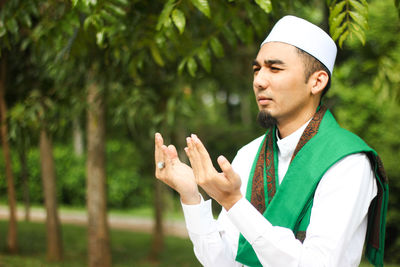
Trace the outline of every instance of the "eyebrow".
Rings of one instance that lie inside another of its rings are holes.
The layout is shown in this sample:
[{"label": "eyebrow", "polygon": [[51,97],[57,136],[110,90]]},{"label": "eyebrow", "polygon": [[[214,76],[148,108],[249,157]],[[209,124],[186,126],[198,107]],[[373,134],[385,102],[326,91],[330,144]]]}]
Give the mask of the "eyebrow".
[{"label": "eyebrow", "polygon": [[[264,64],[269,66],[272,65],[285,65],[285,64],[282,60],[276,59],[271,59],[269,60],[264,60]],[[260,66],[259,62],[256,60],[254,60],[252,65],[255,66]]]}]

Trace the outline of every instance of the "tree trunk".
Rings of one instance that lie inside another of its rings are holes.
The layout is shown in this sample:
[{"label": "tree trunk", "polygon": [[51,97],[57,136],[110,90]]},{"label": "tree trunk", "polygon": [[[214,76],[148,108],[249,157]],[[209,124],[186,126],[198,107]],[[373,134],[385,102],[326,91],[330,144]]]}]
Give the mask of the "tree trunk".
[{"label": "tree trunk", "polygon": [[28,183],[29,178],[29,174],[28,170],[26,153],[25,138],[24,134],[22,134],[21,137],[21,143],[18,150],[19,158],[21,166],[21,176],[23,191],[23,197],[25,212],[25,219],[26,221],[30,221],[30,202],[29,185],[29,181]]},{"label": "tree trunk", "polygon": [[155,222],[153,232],[153,239],[150,253],[149,257],[151,261],[158,261],[161,253],[164,247],[164,243],[163,220],[163,192],[164,190],[162,182],[156,179],[154,182],[155,189],[154,198],[154,216]]},{"label": "tree trunk", "polygon": [[45,128],[43,126],[40,132],[40,151],[41,165],[43,189],[46,211],[46,223],[47,245],[47,259],[50,261],[58,261],[62,259],[62,241],[60,223],[57,208],[56,179],[52,146],[52,142]]},{"label": "tree trunk", "polygon": [[105,157],[105,114],[104,97],[100,91],[96,83],[92,83],[88,88],[87,135],[88,148],[87,161],[87,198],[88,220],[88,258],[90,267],[106,267],[111,266],[111,259],[108,222],[107,221],[106,180]]},{"label": "tree trunk", "polygon": [[12,171],[10,151],[8,140],[7,115],[7,111],[5,99],[6,83],[6,58],[4,54],[1,61],[0,88],[0,102],[1,124],[1,135],[4,159],[6,171],[7,187],[9,210],[9,224],[7,240],[7,250],[11,253],[17,253],[17,230],[16,207],[16,200],[14,184],[14,180]]},{"label": "tree trunk", "polygon": [[74,148],[74,152],[76,156],[80,157],[83,155],[84,149],[83,137],[82,128],[80,124],[79,117],[80,116],[76,116],[73,120],[73,138]]}]

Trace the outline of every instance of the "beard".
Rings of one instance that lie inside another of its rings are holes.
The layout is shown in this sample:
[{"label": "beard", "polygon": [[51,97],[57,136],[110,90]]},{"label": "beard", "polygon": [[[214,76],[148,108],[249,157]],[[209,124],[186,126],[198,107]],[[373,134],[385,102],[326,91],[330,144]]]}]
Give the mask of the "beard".
[{"label": "beard", "polygon": [[266,129],[272,128],[273,126],[277,125],[277,121],[275,117],[273,117],[270,113],[263,110],[262,110],[258,113],[257,117],[257,121],[260,126]]}]

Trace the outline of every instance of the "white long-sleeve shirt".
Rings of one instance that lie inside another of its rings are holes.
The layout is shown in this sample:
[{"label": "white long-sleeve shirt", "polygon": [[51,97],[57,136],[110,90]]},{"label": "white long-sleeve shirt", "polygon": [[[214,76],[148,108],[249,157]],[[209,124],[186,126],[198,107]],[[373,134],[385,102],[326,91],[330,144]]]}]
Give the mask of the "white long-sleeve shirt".
[{"label": "white long-sleeve shirt", "polygon": [[[272,225],[252,205],[245,197],[238,201],[228,212],[223,208],[217,220],[213,219],[211,208],[211,200],[203,201],[197,205],[182,205],[189,235],[193,243],[196,256],[203,266],[214,267],[224,267],[243,266],[235,260],[240,232],[252,246],[263,266],[278,267],[289,267],[336,266],[341,267],[358,266],[360,262],[367,228],[367,214],[370,203],[377,193],[376,182],[367,156],[363,154],[353,154],[337,162],[323,176],[316,190],[309,225],[306,232],[306,238],[303,243],[296,239],[292,231],[286,228]],[[260,137],[239,150],[232,163],[232,166],[242,179],[241,193],[245,195],[250,171],[254,159],[263,137]],[[295,148],[307,124],[306,124],[285,139],[278,139],[277,143],[279,150],[278,178],[281,183],[290,163]]]}]

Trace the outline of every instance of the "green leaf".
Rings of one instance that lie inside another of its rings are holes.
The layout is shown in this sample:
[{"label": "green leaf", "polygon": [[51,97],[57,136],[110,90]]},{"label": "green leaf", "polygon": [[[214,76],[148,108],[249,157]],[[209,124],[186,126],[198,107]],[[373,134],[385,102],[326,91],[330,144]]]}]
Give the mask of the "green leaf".
[{"label": "green leaf", "polygon": [[255,0],[255,1],[260,8],[264,10],[267,14],[271,12],[272,10],[272,5],[271,0]]},{"label": "green leaf", "polygon": [[18,33],[18,29],[19,29],[17,22],[13,17],[12,19],[11,19],[6,22],[6,26],[11,33],[16,34]]},{"label": "green leaf", "polygon": [[164,47],[166,42],[166,38],[164,34],[160,33],[157,33],[153,38],[153,39],[159,48],[160,47]]},{"label": "green leaf", "polygon": [[36,3],[32,2],[34,1],[29,1],[27,4],[26,8],[28,8],[26,9],[30,11],[28,12],[35,16],[39,16],[39,11],[37,6]]},{"label": "green leaf", "polygon": [[30,16],[26,13],[24,13],[21,19],[22,19],[23,23],[29,28],[32,26],[32,22]]},{"label": "green leaf", "polygon": [[89,16],[85,18],[83,25],[84,30],[87,31],[87,30],[90,25],[94,25],[93,20],[93,15],[91,16]]},{"label": "green leaf", "polygon": [[345,40],[346,40],[349,33],[347,30],[346,32],[345,32],[340,36],[339,41],[339,45],[342,49],[343,43]]},{"label": "green leaf", "polygon": [[7,32],[5,27],[4,26],[3,22],[1,20],[0,22],[0,38],[4,36]]},{"label": "green leaf", "polygon": [[173,23],[171,18],[170,17],[165,21],[164,26],[166,28],[170,28],[172,26],[172,22]]},{"label": "green leaf", "polygon": [[105,19],[107,21],[111,23],[115,23],[119,20],[116,17],[109,13],[104,9],[100,11],[101,17]]},{"label": "green leaf", "polygon": [[30,38],[25,38],[21,43],[20,49],[23,51],[26,49],[31,42]]},{"label": "green leaf", "polygon": [[350,29],[350,33],[354,33],[358,39],[362,42],[363,46],[365,43],[365,31],[358,25],[354,23],[351,23],[349,29]]},{"label": "green leaf", "polygon": [[71,0],[72,2],[72,6],[75,7],[76,7],[77,3],[78,5],[79,0]]},{"label": "green leaf", "polygon": [[114,5],[110,3],[107,3],[105,6],[115,14],[119,16],[125,16],[126,13],[125,10],[124,10],[118,6]]},{"label": "green leaf", "polygon": [[365,30],[368,29],[368,23],[366,18],[360,14],[352,11],[349,12],[349,13],[351,17],[361,28]]},{"label": "green leaf", "polygon": [[[250,2],[245,1],[245,7],[247,15],[253,27],[258,34],[259,35],[263,35],[265,34],[265,30],[261,23],[260,23],[260,12],[258,12],[254,9],[258,9],[259,7],[254,5]],[[264,14],[261,15],[262,17]]]},{"label": "green leaf", "polygon": [[343,23],[340,27],[335,29],[332,35],[332,39],[336,41],[343,32],[344,32],[348,25],[348,22]]},{"label": "green leaf", "polygon": [[178,29],[181,35],[183,33],[185,28],[186,22],[185,16],[183,12],[181,10],[177,9],[175,9],[172,13],[172,19],[175,25]]},{"label": "green leaf", "polygon": [[181,75],[185,66],[187,62],[187,59],[185,58],[179,63],[178,67],[178,71],[177,69],[179,75]]},{"label": "green leaf", "polygon": [[189,73],[192,77],[196,77],[195,76],[197,69],[197,64],[194,58],[193,57],[189,57],[187,62],[187,66]]},{"label": "green leaf", "polygon": [[129,3],[129,1],[127,0],[112,0],[115,2],[121,5],[127,6]]},{"label": "green leaf", "polygon": [[224,50],[222,45],[218,39],[219,38],[213,37],[210,40],[210,44],[211,48],[214,53],[216,57],[220,58],[224,56]]},{"label": "green leaf", "polygon": [[210,54],[208,48],[203,48],[205,49],[201,49],[197,54],[197,55],[199,59],[201,64],[205,70],[209,73],[211,70],[211,59]]},{"label": "green leaf", "polygon": [[336,30],[340,25],[343,21],[344,17],[346,16],[346,12],[341,13],[339,16],[338,16],[333,19],[330,23],[330,32],[332,33],[336,31]]},{"label": "green leaf", "polygon": [[362,16],[367,17],[368,13],[368,4],[364,5],[359,2],[355,0],[349,0],[350,5],[357,11],[357,13],[361,14]]},{"label": "green leaf", "polygon": [[246,0],[245,5],[245,7],[247,15],[247,16],[250,20],[254,20],[255,18],[254,4],[253,6],[251,3],[252,2],[247,2]]},{"label": "green leaf", "polygon": [[96,6],[97,4],[97,0],[83,0],[83,1],[87,7],[88,6],[91,5]]},{"label": "green leaf", "polygon": [[99,31],[101,32],[97,32],[96,35],[96,43],[97,43],[99,47],[103,47],[104,46],[105,32],[103,31]]},{"label": "green leaf", "polygon": [[366,39],[365,32],[361,30],[355,30],[351,32],[354,33],[361,42],[364,46],[365,45]]},{"label": "green leaf", "polygon": [[330,16],[329,21],[330,19],[330,23],[331,25],[331,20],[335,19],[340,13],[343,9],[343,8],[346,3],[346,1],[343,1],[337,4],[335,4],[333,8],[331,6],[330,9]]},{"label": "green leaf", "polygon": [[164,66],[164,62],[159,51],[158,47],[157,47],[153,42],[150,46],[151,53],[153,58],[158,65],[160,66]]},{"label": "green leaf", "polygon": [[209,18],[211,17],[211,14],[209,5],[207,0],[191,0],[192,4],[200,11],[206,16]]},{"label": "green leaf", "polygon": [[158,22],[156,26],[156,30],[159,31],[165,24],[168,20],[173,9],[175,2],[175,0],[168,0],[168,1],[164,6],[159,17]]},{"label": "green leaf", "polygon": [[234,34],[230,28],[226,26],[222,28],[222,32],[224,36],[228,42],[231,46],[234,46],[236,42],[236,39]]},{"label": "green leaf", "polygon": [[247,41],[246,26],[240,18],[233,19],[232,26],[235,32],[241,41],[245,43]]},{"label": "green leaf", "polygon": [[[96,29],[100,29],[104,27],[104,22],[102,19],[101,14],[93,14],[85,19],[84,24],[84,30],[86,31],[90,25],[93,25]],[[104,11],[105,14],[108,14],[105,16],[111,16],[113,21],[115,21],[115,17],[113,17]]]},{"label": "green leaf", "polygon": [[45,33],[45,28],[44,30],[43,25],[39,24],[33,29],[33,30],[31,35],[33,40],[36,41],[40,39]]}]

